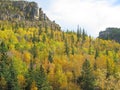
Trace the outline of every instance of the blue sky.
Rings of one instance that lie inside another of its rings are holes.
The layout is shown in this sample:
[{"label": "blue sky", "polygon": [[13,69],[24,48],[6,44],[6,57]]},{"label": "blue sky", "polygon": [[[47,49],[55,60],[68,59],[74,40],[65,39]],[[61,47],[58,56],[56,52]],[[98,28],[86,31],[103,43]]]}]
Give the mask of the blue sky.
[{"label": "blue sky", "polygon": [[97,37],[99,33],[99,31],[104,30],[108,27],[120,27],[120,0],[27,0],[30,1],[34,1],[38,3],[40,8],[41,6],[43,9],[43,10],[51,20],[55,20],[61,26],[63,30],[68,30],[66,29],[72,30],[76,30],[78,23],[80,27],[85,29],[87,32],[89,34],[94,37]]},{"label": "blue sky", "polygon": [[113,2],[113,5],[120,5],[120,0],[116,0],[114,4]]}]

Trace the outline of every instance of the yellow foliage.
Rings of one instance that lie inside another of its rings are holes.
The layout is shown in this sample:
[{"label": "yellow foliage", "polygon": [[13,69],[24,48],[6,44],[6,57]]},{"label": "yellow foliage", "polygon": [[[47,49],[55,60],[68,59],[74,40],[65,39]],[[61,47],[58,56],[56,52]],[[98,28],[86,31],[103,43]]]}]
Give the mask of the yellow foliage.
[{"label": "yellow foliage", "polygon": [[[45,29],[46,28],[42,27],[40,36],[39,31],[40,27],[24,27],[24,28],[18,25],[17,30],[13,29],[16,24],[17,23],[10,23],[6,21],[6,22],[2,25],[0,21],[0,40],[6,41],[5,42],[9,48],[8,54],[12,56],[13,61],[15,69],[18,75],[18,81],[21,88],[24,88],[26,84],[26,79],[23,75],[27,73],[30,62],[31,58],[33,61],[33,70],[35,71],[36,67],[37,69],[42,64],[43,67],[48,79],[50,84],[53,88],[55,90],[80,90],[80,87],[75,83],[72,81],[75,80],[77,81],[78,77],[80,77],[83,63],[87,58],[89,60],[93,68],[95,62],[97,69],[93,71],[95,76],[96,82],[96,86],[98,86],[104,90],[108,90],[110,86],[115,88],[115,90],[120,87],[117,83],[118,82],[119,84],[120,74],[119,76],[120,70],[120,44],[113,41],[107,40],[103,40],[98,38],[94,39],[87,36],[84,38],[86,38],[84,42],[82,42],[82,35],[79,40],[78,42],[77,40],[78,38],[76,33],[68,32],[64,32],[64,39],[63,36],[63,31],[53,30],[53,36],[51,39],[51,27],[48,27],[48,30],[46,34]],[[36,58],[32,59],[32,46],[35,44],[37,47],[35,51],[37,53]],[[68,57],[65,53],[65,39],[67,39],[67,41],[69,48],[69,55]],[[0,80],[0,84],[4,89],[6,86],[6,81],[3,77]],[[53,61],[51,64],[48,60],[49,51],[53,52],[52,59],[53,57]],[[35,81],[33,81],[31,86],[31,90],[39,90],[37,89]],[[106,79],[106,73],[108,72],[111,74],[115,73],[115,76],[110,75],[110,80]],[[95,53],[97,49],[99,53],[99,54],[95,60]],[[43,36],[44,35],[46,39],[45,42],[42,42]],[[108,61],[109,69],[107,66],[107,60]],[[117,84],[117,88],[113,85]],[[72,55],[73,50],[74,51],[74,55]],[[33,38],[34,40],[35,38],[34,43],[33,42]],[[2,31],[2,27],[4,27],[3,29]],[[116,77],[118,81],[115,79]],[[70,37],[73,36],[73,38]]]},{"label": "yellow foliage", "polygon": [[73,78],[73,73],[68,71],[67,73],[66,71],[66,75],[68,81],[69,79],[69,83]]},{"label": "yellow foliage", "polygon": [[106,63],[107,57],[103,55],[99,57],[98,57],[96,61],[97,67],[100,68],[106,68]]},{"label": "yellow foliage", "polygon": [[23,54],[24,62],[25,60],[26,64],[29,64],[30,62],[31,57],[29,52],[25,51]]},{"label": "yellow foliage", "polygon": [[38,90],[38,87],[37,89],[35,81],[33,81],[31,87],[31,89],[29,90]]},{"label": "yellow foliage", "polygon": [[24,88],[26,84],[26,81],[24,76],[23,75],[19,75],[17,76],[18,82],[21,88]]},{"label": "yellow foliage", "polygon": [[5,89],[7,83],[5,79],[6,78],[1,77],[0,80],[0,87],[2,87],[2,89]]}]

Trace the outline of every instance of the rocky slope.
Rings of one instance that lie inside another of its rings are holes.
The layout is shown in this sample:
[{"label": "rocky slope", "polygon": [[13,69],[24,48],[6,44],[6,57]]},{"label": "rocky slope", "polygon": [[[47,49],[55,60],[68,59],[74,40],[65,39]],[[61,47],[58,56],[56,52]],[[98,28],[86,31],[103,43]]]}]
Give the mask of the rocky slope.
[{"label": "rocky slope", "polygon": [[120,43],[120,28],[108,28],[104,31],[101,31],[99,34],[99,38],[107,40],[115,40],[115,41]]},{"label": "rocky slope", "polygon": [[[20,1],[0,1],[0,20],[1,20],[18,21],[16,22],[21,21],[23,21],[29,23],[30,25],[34,25],[38,24],[39,21],[40,25],[41,23],[43,27],[46,25],[55,29],[60,30],[60,26],[53,21],[50,20],[42,10],[42,8],[39,8],[37,3],[36,2]],[[32,24],[31,22],[32,20]]]}]

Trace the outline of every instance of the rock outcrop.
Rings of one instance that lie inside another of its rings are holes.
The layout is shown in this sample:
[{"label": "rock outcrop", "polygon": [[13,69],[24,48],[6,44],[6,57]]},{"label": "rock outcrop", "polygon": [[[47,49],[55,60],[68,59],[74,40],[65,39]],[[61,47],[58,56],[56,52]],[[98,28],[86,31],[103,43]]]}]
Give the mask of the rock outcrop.
[{"label": "rock outcrop", "polygon": [[25,21],[29,22],[28,21],[32,22],[30,21],[35,22],[39,22],[43,25],[41,26],[45,26],[45,24],[50,27],[51,27],[55,29],[59,29],[59,30],[61,29],[59,25],[54,22],[51,21],[42,10],[42,8],[39,8],[37,3],[36,2],[20,1],[0,1],[0,20],[5,20],[14,21],[12,20],[17,21],[23,21],[27,22]]},{"label": "rock outcrop", "polygon": [[105,40],[115,40],[115,41],[120,43],[120,28],[108,28],[104,31],[102,31],[99,33],[99,37],[97,37]]}]

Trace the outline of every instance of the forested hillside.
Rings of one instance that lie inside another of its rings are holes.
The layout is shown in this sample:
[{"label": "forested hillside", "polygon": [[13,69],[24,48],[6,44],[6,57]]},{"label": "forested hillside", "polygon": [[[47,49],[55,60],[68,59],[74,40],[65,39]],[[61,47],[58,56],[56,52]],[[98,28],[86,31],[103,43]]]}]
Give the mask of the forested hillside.
[{"label": "forested hillside", "polygon": [[78,28],[77,33],[76,33],[72,31],[63,32],[58,30],[54,30],[50,27],[41,28],[40,25],[37,27],[24,27],[20,24],[16,24],[15,22],[1,21],[0,22],[0,90],[91,90],[95,89],[102,90],[119,90],[120,86],[120,44],[117,43],[113,41],[109,41],[99,39],[95,39],[87,35],[84,30]]},{"label": "forested hillside", "polygon": [[[65,32],[61,30],[59,24],[58,26],[55,22],[51,22],[48,18],[42,17],[41,19],[41,14],[38,15],[39,19],[34,18],[29,20],[29,19],[32,14],[27,14],[28,17],[25,17],[24,11],[27,6],[29,6],[28,2],[25,7],[21,9],[21,14],[19,14],[20,8],[17,8],[17,18],[11,17],[11,15],[15,16],[14,9],[11,4],[3,1],[4,2],[0,2],[0,15],[1,13],[0,20],[0,90],[119,90],[120,88],[120,44],[114,41],[108,40],[103,40],[98,38],[94,38],[90,36],[88,36],[85,30],[79,27],[75,30],[76,32],[68,30]],[[32,12],[31,10],[35,7],[31,7],[30,11],[28,13]],[[5,7],[9,4],[12,6],[8,6],[6,10]],[[34,12],[32,16],[36,15]],[[41,10],[42,16],[44,15]],[[1,8],[4,7],[4,10]],[[20,5],[24,5],[23,3]],[[11,13],[11,9],[13,12]]]}]

